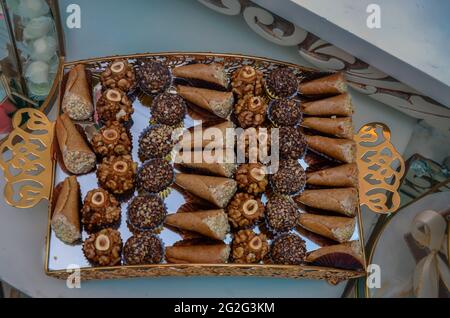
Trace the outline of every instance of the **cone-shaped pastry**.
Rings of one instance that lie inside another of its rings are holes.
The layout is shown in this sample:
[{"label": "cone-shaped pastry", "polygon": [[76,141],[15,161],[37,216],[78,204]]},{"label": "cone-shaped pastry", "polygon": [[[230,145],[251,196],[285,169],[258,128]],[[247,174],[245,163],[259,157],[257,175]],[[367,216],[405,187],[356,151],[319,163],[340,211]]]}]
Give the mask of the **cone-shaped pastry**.
[{"label": "cone-shaped pastry", "polygon": [[345,164],[335,167],[312,172],[307,172],[307,184],[318,186],[337,187],[356,187],[358,183],[358,171],[356,162],[349,164]]},{"label": "cone-shaped pastry", "polygon": [[176,162],[179,166],[190,169],[202,174],[215,175],[229,178],[233,176],[237,166],[234,160],[234,152],[229,151],[230,149],[223,149],[221,148],[219,153],[215,151],[192,150],[184,151],[176,156]]},{"label": "cone-shaped pastry", "polygon": [[176,177],[175,183],[189,192],[207,201],[212,203],[221,208],[225,208],[236,191],[237,187],[237,184],[235,180],[228,178],[216,177],[192,174],[178,173]]},{"label": "cone-shaped pastry", "polygon": [[185,263],[208,264],[219,264],[226,263],[228,260],[230,252],[230,247],[221,241],[216,241],[212,242],[192,244],[181,242],[182,243],[177,243],[173,246],[167,247],[165,253],[167,262],[172,263],[187,264]]},{"label": "cone-shaped pastry", "polygon": [[85,120],[90,118],[93,113],[93,105],[89,85],[87,81],[85,67],[83,64],[78,64],[72,68],[68,75],[62,105],[63,111],[69,115],[69,117],[75,120]]},{"label": "cone-shaped pastry", "polygon": [[51,224],[56,236],[62,241],[68,244],[72,244],[81,239],[80,216],[80,194],[79,185],[75,176],[70,176],[65,179],[62,184],[61,189],[57,198],[52,217]]},{"label": "cone-shaped pastry", "polygon": [[234,101],[233,92],[225,92],[201,88],[180,85],[176,87],[178,92],[184,99],[214,114],[219,117],[223,118],[227,118],[231,112],[233,105]]},{"label": "cone-shaped pastry", "polygon": [[311,102],[303,103],[302,105],[302,109],[305,115],[316,116],[351,116],[353,112],[353,108],[350,96],[346,93],[335,96]]},{"label": "cone-shaped pastry", "polygon": [[316,130],[316,131],[342,138],[351,139],[353,138],[353,128],[352,121],[351,117],[335,118],[308,117],[303,119],[302,126],[308,128]]},{"label": "cone-shaped pastry", "polygon": [[332,138],[321,136],[314,136],[306,135],[305,137],[309,148],[333,158],[346,163],[351,163],[355,162],[356,149],[356,145],[354,141],[349,139],[342,139]]},{"label": "cone-shaped pastry", "polygon": [[332,239],[341,243],[345,242],[349,240],[353,234],[355,227],[355,218],[342,217],[332,216],[328,216],[306,213],[301,213],[298,220],[299,225],[308,230],[315,233],[326,237]]},{"label": "cone-shaped pastry", "polygon": [[224,69],[223,65],[218,63],[204,64],[192,64],[176,67],[173,70],[173,74],[174,76],[182,78],[199,80],[212,83],[221,86],[225,88],[228,87],[229,79]]},{"label": "cone-shaped pastry", "polygon": [[326,246],[313,251],[306,256],[306,262],[311,263],[315,265],[328,267],[332,267],[351,270],[359,270],[364,269],[364,260],[360,244],[358,241],[352,241],[336,245]]},{"label": "cone-shaped pastry", "polygon": [[[230,121],[226,121],[216,125],[206,127],[196,126],[191,129],[185,131],[179,141],[178,146],[182,149],[200,149],[206,147],[210,149],[214,148],[227,147],[231,148],[234,147],[234,138],[232,138],[234,131],[234,124]],[[227,140],[227,132],[231,139]]]},{"label": "cone-shaped pastry", "polygon": [[81,174],[89,172],[95,167],[96,161],[96,157],[93,151],[89,147],[67,114],[63,114],[56,120],[56,133],[59,146],[63,158],[64,164],[68,171],[74,174]]},{"label": "cone-shaped pastry", "polygon": [[343,93],[347,91],[347,85],[343,73],[337,73],[307,82],[301,83],[299,87],[300,93],[306,95],[320,95],[339,94]]},{"label": "cone-shaped pastry", "polygon": [[228,218],[226,213],[221,209],[217,210],[213,210],[189,212],[177,213],[171,214],[167,216],[164,223],[169,226],[175,227],[179,229],[195,232],[213,239],[224,240],[229,229]]},{"label": "cone-shaped pastry", "polygon": [[305,190],[302,194],[298,195],[293,198],[295,202],[314,208],[331,211],[353,217],[358,203],[358,194],[355,188],[341,188],[339,189],[329,189],[309,190]]}]

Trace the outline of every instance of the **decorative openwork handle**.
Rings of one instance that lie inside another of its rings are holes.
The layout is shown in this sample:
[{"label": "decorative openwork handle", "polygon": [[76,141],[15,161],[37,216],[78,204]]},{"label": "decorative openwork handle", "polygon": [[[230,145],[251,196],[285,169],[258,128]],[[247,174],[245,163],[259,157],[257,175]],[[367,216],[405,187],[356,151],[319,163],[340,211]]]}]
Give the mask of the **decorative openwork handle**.
[{"label": "decorative openwork handle", "polygon": [[400,204],[400,196],[398,192],[401,179],[405,171],[405,165],[402,157],[390,142],[391,134],[390,130],[384,123],[370,123],[363,126],[355,137],[357,144],[357,160],[359,171],[359,184],[360,202],[361,206],[365,205],[374,212],[382,214],[392,213],[396,211]]},{"label": "decorative openwork handle", "polygon": [[[6,181],[4,193],[6,202],[10,205],[19,208],[28,208],[33,207],[43,199],[48,199],[50,195],[52,180],[52,145],[54,130],[54,124],[40,111],[30,108],[18,110],[13,119],[13,130],[6,141],[0,145],[0,167],[3,169]],[[21,125],[23,119],[29,117],[25,125]]]}]

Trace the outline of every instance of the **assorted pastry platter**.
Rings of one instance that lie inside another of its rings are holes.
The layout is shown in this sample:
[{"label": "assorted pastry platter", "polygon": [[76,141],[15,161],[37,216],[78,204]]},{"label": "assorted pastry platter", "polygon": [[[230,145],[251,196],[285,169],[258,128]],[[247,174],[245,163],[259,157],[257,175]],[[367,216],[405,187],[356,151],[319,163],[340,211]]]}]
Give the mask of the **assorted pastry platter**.
[{"label": "assorted pastry platter", "polygon": [[[45,268],[48,275],[64,278],[71,274],[67,269],[74,265],[80,266],[82,279],[101,279],[143,276],[242,275],[325,279],[333,283],[366,275],[359,204],[357,143],[353,139],[352,106],[342,74],[328,74],[286,63],[262,58],[225,54],[169,53],[108,57],[62,64],[58,102],[59,115],[54,125],[39,113],[31,112],[28,128],[32,130],[45,122],[54,143],[46,145],[52,159],[46,170],[52,170],[48,191],[26,206],[34,205],[42,198],[49,197],[49,227]],[[206,152],[212,156],[213,160],[207,160]]]}]

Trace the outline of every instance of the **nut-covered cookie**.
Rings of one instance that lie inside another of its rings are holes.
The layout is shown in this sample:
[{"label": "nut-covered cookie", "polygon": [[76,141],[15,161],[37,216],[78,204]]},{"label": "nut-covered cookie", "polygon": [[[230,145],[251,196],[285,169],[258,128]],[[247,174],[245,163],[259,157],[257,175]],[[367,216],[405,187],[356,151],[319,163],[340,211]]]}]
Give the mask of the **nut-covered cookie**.
[{"label": "nut-covered cookie", "polygon": [[187,107],[186,103],[182,97],[178,95],[170,93],[162,93],[155,97],[152,104],[151,111],[152,119],[158,123],[167,125],[172,126],[176,126],[180,124],[184,119],[186,115],[187,111]]},{"label": "nut-covered cookie", "polygon": [[129,225],[135,230],[154,230],[160,226],[161,226],[167,214],[166,206],[163,201],[158,195],[152,194],[140,194],[132,199],[132,200],[128,206],[127,212]]},{"label": "nut-covered cookie", "polygon": [[125,264],[130,265],[157,264],[161,262],[163,258],[164,250],[163,245],[161,241],[157,236],[147,233],[138,233],[129,238],[125,244],[123,253],[124,255]]},{"label": "nut-covered cookie", "polygon": [[260,199],[250,194],[246,193],[237,193],[230,202],[227,208],[228,219],[231,225],[235,229],[240,229],[250,227],[254,225],[259,221],[261,221],[264,217],[264,206]]},{"label": "nut-covered cookie", "polygon": [[232,90],[238,97],[242,97],[247,95],[258,96],[263,95],[263,87],[264,83],[263,74],[261,71],[257,70],[251,66],[244,66],[234,71],[231,82]]},{"label": "nut-covered cookie", "polygon": [[259,263],[268,254],[269,250],[269,245],[266,236],[263,234],[257,234],[248,228],[247,230],[239,230],[234,236],[231,246],[231,258],[234,263],[243,264]]},{"label": "nut-covered cookie", "polygon": [[109,89],[104,91],[102,95],[97,102],[96,107],[97,113],[100,120],[105,123],[111,121],[126,122],[130,120],[132,115],[134,111],[131,100],[127,96],[123,91],[116,89]]},{"label": "nut-covered cookie", "polygon": [[248,95],[240,99],[239,99],[235,106],[234,112],[238,121],[240,127],[244,128],[253,127],[257,127],[264,123],[266,117],[267,107],[267,103],[261,96],[257,96]]},{"label": "nut-covered cookie", "polygon": [[278,264],[291,265],[299,265],[303,264],[306,256],[306,246],[305,242],[302,238],[295,234],[291,233],[287,233],[279,236],[272,242],[270,254],[272,259],[274,263]]},{"label": "nut-covered cookie", "polygon": [[121,212],[120,205],[116,198],[105,190],[100,188],[88,192],[84,200],[83,206],[81,210],[82,222],[85,230],[90,234],[106,227],[111,227],[117,224],[120,220]]},{"label": "nut-covered cookie", "polygon": [[[299,128],[293,127],[280,127],[279,130],[279,137],[278,141],[279,151],[280,157],[286,159],[301,159],[305,154],[307,149],[307,145],[305,137]],[[276,142],[275,139],[272,144]]]},{"label": "nut-covered cookie", "polygon": [[282,194],[291,195],[300,193],[303,190],[306,183],[306,174],[304,170],[298,161],[293,159],[289,159],[287,160],[281,160],[280,162],[278,171],[270,176],[269,178],[272,188],[275,193]]},{"label": "nut-covered cookie", "polygon": [[91,142],[94,152],[98,155],[105,157],[115,155],[126,155],[131,153],[132,145],[131,139],[128,130],[124,127],[117,121],[114,121],[109,123],[92,136]]},{"label": "nut-covered cookie", "polygon": [[299,213],[293,201],[289,198],[284,197],[280,196],[274,196],[269,199],[266,205],[266,217],[267,223],[271,230],[275,232],[287,232],[291,230],[296,226],[299,215]]},{"label": "nut-covered cookie", "polygon": [[161,159],[151,159],[144,163],[142,167],[139,169],[138,178],[138,184],[140,188],[150,193],[158,193],[162,191],[168,187],[173,183],[174,179],[174,172],[173,168],[171,164],[165,160]]},{"label": "nut-covered cookie", "polygon": [[159,158],[163,158],[167,156],[171,151],[174,145],[174,141],[172,138],[173,128],[169,127],[171,126],[157,124],[159,125],[153,125],[144,130],[139,139],[139,149],[138,151],[139,159],[143,162],[149,159]]},{"label": "nut-covered cookie", "polygon": [[284,67],[280,67],[270,72],[266,79],[265,83],[265,87],[268,94],[273,98],[286,98],[294,96],[298,92],[299,82],[296,76],[293,71],[288,68]]},{"label": "nut-covered cookie", "polygon": [[98,166],[97,173],[97,177],[100,184],[103,188],[115,194],[121,194],[129,190],[133,189],[134,185],[135,178],[137,170],[137,164],[131,160],[133,159],[129,154],[124,156],[114,156],[108,157],[103,159],[102,163]]},{"label": "nut-covered cookie", "polygon": [[132,65],[128,63],[128,61],[120,59],[116,59],[111,63],[101,75],[101,82],[103,87],[113,89],[119,89],[125,92],[130,91],[134,87],[135,83],[135,73]]},{"label": "nut-covered cookie", "polygon": [[161,93],[167,89],[170,86],[172,78],[169,68],[161,63],[157,61],[153,61],[143,60],[140,64],[137,71],[137,75],[140,88],[145,92],[149,94],[156,94]]},{"label": "nut-covered cookie", "polygon": [[250,194],[259,195],[265,191],[268,183],[267,170],[265,166],[261,164],[257,163],[241,164],[235,174],[235,178],[238,184],[238,188]]},{"label": "nut-covered cookie", "polygon": [[299,100],[291,99],[278,99],[272,101],[269,106],[268,116],[272,123],[276,126],[296,126],[300,124],[303,117],[303,114],[301,109]]},{"label": "nut-covered cookie", "polygon": [[83,252],[85,256],[90,263],[94,265],[103,266],[111,266],[120,265],[121,261],[122,244],[122,240],[119,231],[113,229],[107,228],[89,236],[89,237],[83,244]]}]

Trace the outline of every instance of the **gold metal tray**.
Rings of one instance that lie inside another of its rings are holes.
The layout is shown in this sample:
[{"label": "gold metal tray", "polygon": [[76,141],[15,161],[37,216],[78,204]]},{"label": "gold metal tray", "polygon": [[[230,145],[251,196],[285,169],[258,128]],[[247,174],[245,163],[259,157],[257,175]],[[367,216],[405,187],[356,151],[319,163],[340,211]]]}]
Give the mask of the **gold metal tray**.
[{"label": "gold metal tray", "polygon": [[[238,264],[220,264],[216,265],[204,264],[168,264],[102,267],[91,267],[81,254],[81,246],[66,246],[58,241],[50,228],[52,194],[54,186],[66,176],[57,162],[53,145],[55,136],[54,125],[42,112],[32,109],[22,109],[13,117],[14,130],[1,146],[0,166],[4,171],[6,182],[4,195],[8,204],[18,208],[31,208],[44,199],[49,201],[48,228],[46,245],[45,270],[47,275],[63,279],[67,278],[72,272],[66,269],[69,264],[81,264],[81,280],[160,276],[258,276],[324,279],[334,284],[347,279],[365,276],[365,271],[352,271],[326,267],[261,264],[242,265]],[[359,180],[360,207],[365,205],[376,213],[390,213],[395,211],[399,204],[398,186],[404,171],[404,164],[400,155],[390,143],[390,130],[383,123],[372,123],[363,126],[355,137],[357,144],[357,160],[360,173]],[[289,67],[306,78],[317,76],[318,71],[292,64],[264,58],[231,54],[193,53],[147,53],[143,54],[97,58],[67,63],[62,61],[58,79],[59,93],[57,100],[59,111],[63,81],[66,70],[78,63],[84,63],[93,75],[94,82],[109,60],[116,58],[126,58],[132,61],[144,57],[154,58],[172,67],[194,61],[203,63],[222,62],[228,71],[243,65],[251,65],[265,72],[281,65]],[[149,110],[137,98],[135,102],[134,126],[140,132],[148,125],[148,117],[136,115]],[[356,216],[358,220],[353,239],[358,239],[364,249],[364,240],[360,208]],[[88,175],[79,178],[82,194],[97,186]],[[120,229],[124,242],[129,236],[123,213]],[[133,156],[137,162],[137,146],[138,132],[133,132]],[[308,251],[320,247],[306,239]],[[175,191],[171,191],[165,203],[175,202],[180,198],[171,198]],[[30,117],[25,126],[20,126],[23,115]],[[184,123],[186,128],[192,126],[193,121]],[[174,243],[175,237],[169,237],[169,241]],[[171,207],[168,203],[169,212],[175,212]]]}]

